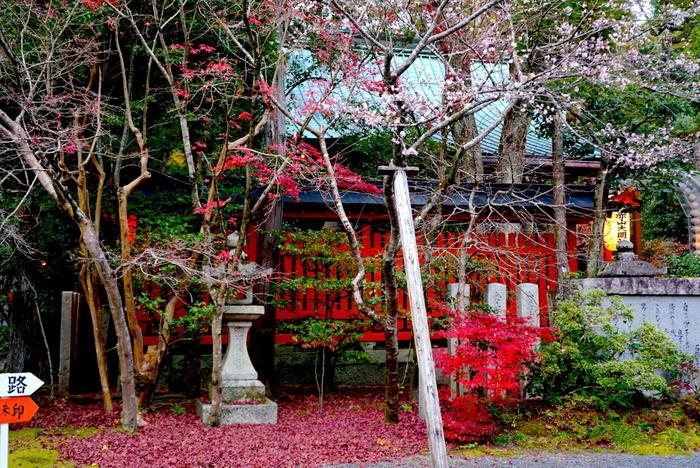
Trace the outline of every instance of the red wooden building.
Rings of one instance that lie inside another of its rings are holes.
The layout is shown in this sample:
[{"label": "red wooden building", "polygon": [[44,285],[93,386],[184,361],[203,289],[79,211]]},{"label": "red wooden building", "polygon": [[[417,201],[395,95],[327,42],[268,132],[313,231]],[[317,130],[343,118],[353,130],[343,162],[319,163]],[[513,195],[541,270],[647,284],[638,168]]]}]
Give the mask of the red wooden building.
[{"label": "red wooden building", "polygon": [[[486,284],[492,282],[505,283],[509,292],[514,292],[518,283],[534,283],[539,285],[542,324],[545,325],[548,311],[548,294],[555,286],[554,238],[551,233],[552,185],[538,184],[483,184],[477,187],[467,184],[443,199],[443,214],[448,230],[438,234],[432,248],[435,255],[452,255],[461,245],[461,229],[470,218],[465,209],[471,203],[471,212],[478,214],[480,225],[518,223],[520,232],[507,233],[479,230],[473,235],[474,241],[467,249],[470,256],[487,262],[491,267],[486,271],[474,272],[469,275],[473,302],[478,300]],[[381,256],[388,238],[387,219],[383,197],[364,193],[346,192],[343,196],[344,205],[360,236],[363,257]],[[359,317],[349,294],[339,298],[329,306],[322,293],[309,289],[288,294],[287,305],[268,312],[278,323],[310,317],[340,319],[350,319]],[[307,191],[301,193],[298,201],[285,200],[283,208],[283,225],[309,229],[327,229],[338,219],[330,207],[328,195],[318,191]],[[579,270],[580,253],[578,249],[583,241],[577,235],[580,226],[590,224],[593,207],[593,187],[569,185],[567,189],[567,211],[569,268],[574,272]],[[277,271],[275,277],[306,276],[312,277],[318,273],[310,263],[302,258],[279,251],[276,256]],[[261,262],[263,237],[256,229],[250,229],[247,249],[250,260]],[[414,184],[411,188],[411,199],[416,209],[426,201],[431,187],[425,184]],[[141,317],[145,346],[158,341],[146,315]],[[453,280],[448,272],[436,287],[427,291],[429,305],[440,298],[437,290]],[[406,317],[400,320],[399,340],[410,340],[410,322]],[[368,341],[382,341],[384,334],[369,329],[362,338]],[[278,343],[290,343],[290,334],[277,333],[274,341]],[[381,281],[381,271],[371,271],[366,279],[375,282]],[[509,294],[508,303],[509,313],[514,313],[514,294]],[[400,304],[405,311],[408,307],[407,296],[401,293]],[[201,343],[211,343],[211,337],[204,336]],[[419,235],[419,246],[423,242]],[[333,276],[333,272],[323,274]]]},{"label": "red wooden building", "polygon": [[[509,292],[514,292],[517,284],[534,283],[539,285],[542,324],[545,325],[548,311],[548,292],[555,288],[555,270],[554,239],[551,229],[552,194],[550,185],[538,184],[486,184],[478,187],[466,185],[443,200],[443,214],[448,227],[447,232],[441,232],[432,244],[431,251],[433,255],[453,255],[462,245],[461,229],[470,218],[464,211],[466,204],[472,203],[472,211],[481,216],[480,225],[502,224],[507,221],[520,223],[521,232],[511,233],[481,231],[473,235],[474,239],[467,252],[470,256],[487,262],[490,266],[487,271],[472,272],[469,276],[473,300],[478,300],[486,283],[499,282],[505,283]],[[344,195],[343,202],[359,233],[362,253],[365,258],[380,257],[388,240],[386,216],[383,197],[349,192]],[[329,304],[322,293],[309,289],[287,294],[286,305],[275,310],[276,321],[293,320],[309,317],[340,319],[349,319],[359,317],[349,293]],[[329,207],[327,196],[320,192],[302,192],[297,202],[285,202],[283,214],[285,224],[315,229],[329,228],[338,219]],[[567,186],[568,253],[570,270],[574,272],[579,270],[579,246],[584,240],[577,237],[578,227],[590,223],[593,205],[593,186]],[[282,252],[277,263],[279,275],[312,276],[319,274],[313,264],[298,256]],[[411,198],[415,208],[422,206],[430,191],[430,186],[415,184],[411,187]],[[441,298],[438,290],[444,291],[446,283],[454,281],[452,274],[446,273],[436,286],[427,290],[428,303]],[[259,259],[260,237],[254,233],[249,243],[251,259]],[[410,321],[406,318],[400,320],[399,340],[410,340]],[[383,341],[383,333],[370,331],[364,334],[364,339],[370,341]],[[367,273],[367,281],[381,282],[381,270]],[[291,342],[291,336],[279,332],[275,338],[278,343]],[[509,313],[515,313],[515,294],[510,294],[508,300]],[[408,307],[407,295],[400,293],[400,304],[405,311]],[[333,278],[334,272],[324,271],[324,276]],[[424,244],[419,234],[419,246]],[[527,223],[527,230],[521,225]]]}]

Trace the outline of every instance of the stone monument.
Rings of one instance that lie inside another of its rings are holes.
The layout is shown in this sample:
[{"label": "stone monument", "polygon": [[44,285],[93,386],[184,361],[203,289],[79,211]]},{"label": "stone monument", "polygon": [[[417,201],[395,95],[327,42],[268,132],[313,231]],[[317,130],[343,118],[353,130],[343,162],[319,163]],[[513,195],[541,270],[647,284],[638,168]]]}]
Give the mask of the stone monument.
[{"label": "stone monument", "polygon": [[[252,322],[264,314],[264,306],[253,304],[252,284],[244,292],[244,299],[229,299],[224,307],[223,318],[228,331],[228,344],[222,366],[222,394],[221,425],[244,424],[277,424],[277,404],[266,397],[265,386],[258,379],[258,375],[251,361],[247,346],[247,338]],[[261,271],[256,263],[239,264],[238,269],[243,278],[267,273],[267,271]],[[205,422],[212,405],[197,401],[197,412]],[[227,239],[229,246],[234,247],[237,239],[231,239],[232,235]]]},{"label": "stone monument", "polygon": [[666,332],[684,353],[694,356],[696,368],[700,366],[700,278],[686,278],[656,277],[666,273],[666,269],[656,268],[644,261],[638,260],[631,251],[633,246],[630,241],[619,241],[618,246],[618,258],[607,265],[598,277],[573,281],[574,285],[581,290],[601,290],[610,295],[620,296],[622,303],[633,310],[633,320],[617,324],[620,329],[626,331],[639,327],[646,320]]}]

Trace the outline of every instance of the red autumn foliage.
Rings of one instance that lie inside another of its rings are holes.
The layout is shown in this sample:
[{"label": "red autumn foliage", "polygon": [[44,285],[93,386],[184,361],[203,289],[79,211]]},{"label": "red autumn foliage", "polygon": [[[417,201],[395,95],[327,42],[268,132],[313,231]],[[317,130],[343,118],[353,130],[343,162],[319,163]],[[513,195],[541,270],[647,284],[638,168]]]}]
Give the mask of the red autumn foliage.
[{"label": "red autumn foliage", "polygon": [[12,426],[19,428],[35,427],[49,430],[53,428],[69,427],[80,428],[88,427],[105,428],[116,427],[121,409],[121,404],[116,404],[113,412],[109,413],[105,413],[101,403],[79,404],[74,403],[62,398],[58,398],[46,401],[37,401],[40,407],[34,418],[29,422]]},{"label": "red autumn foliage", "polygon": [[132,214],[128,215],[127,224],[128,235],[128,239],[133,243],[136,239],[137,232],[138,226],[138,220],[136,215]]},{"label": "red autumn foliage", "polygon": [[442,337],[459,339],[454,355],[441,350],[436,355],[436,366],[447,375],[454,375],[464,390],[463,395],[455,396],[449,394],[449,390],[442,393],[444,413],[443,419],[445,434],[448,439],[456,441],[471,441],[486,438],[495,432],[496,426],[488,410],[489,407],[508,406],[518,402],[521,378],[527,369],[527,364],[539,357],[534,348],[539,340],[552,340],[552,328],[530,326],[526,324],[527,318],[515,317],[504,318],[494,314],[473,312],[467,315],[459,315],[446,311],[453,319],[450,329],[442,333]]},{"label": "red autumn foliage", "polygon": [[338,395],[327,398],[322,415],[317,410],[318,401],[316,396],[300,396],[292,401],[279,403],[278,425],[238,425],[215,428],[204,427],[190,406],[185,414],[175,415],[166,409],[144,415],[147,425],[141,428],[137,434],[126,433],[116,428],[118,412],[105,416],[99,404],[77,405],[60,400],[54,403],[44,405],[31,425],[48,429],[53,427],[97,425],[110,428],[87,437],[78,439],[66,436],[58,448],[63,459],[72,461],[78,466],[97,464],[101,468],[120,467],[145,468],[206,466],[211,467],[311,467],[344,463],[366,463],[397,460],[426,451],[425,428],[415,409],[401,415],[401,422],[397,424],[385,424],[381,396]]},{"label": "red autumn foliage", "polygon": [[[228,154],[223,165],[212,168],[217,173],[249,165],[253,170],[253,175],[258,181],[258,185],[263,186],[273,179],[280,190],[278,195],[288,196],[298,201],[302,189],[301,184],[310,188],[315,186],[325,190],[328,185],[328,175],[324,164],[323,157],[317,149],[306,143],[290,143],[283,148],[271,147],[267,149],[274,153],[284,150],[287,161],[281,170],[271,165],[263,158],[261,153],[256,153],[245,147],[236,148]],[[375,194],[383,193],[377,186],[362,180],[361,176],[339,163],[334,163],[334,169],[336,182],[339,187],[349,190]],[[239,118],[244,114],[251,115],[247,113],[242,113]]]},{"label": "red autumn foliage", "polygon": [[621,192],[617,195],[610,199],[626,206],[641,206],[638,200],[640,196],[640,192],[633,187],[628,187]]},{"label": "red autumn foliage", "polygon": [[118,0],[81,0],[82,4],[88,7],[94,12],[94,11],[105,3],[107,3],[114,6],[118,6]]},{"label": "red autumn foliage", "polygon": [[[497,426],[486,405],[481,398],[470,395],[459,396],[452,398],[443,390],[441,394],[441,404],[444,433],[447,440],[455,442],[466,442],[479,441],[490,438],[497,430]],[[448,393],[450,389],[445,389]]]}]

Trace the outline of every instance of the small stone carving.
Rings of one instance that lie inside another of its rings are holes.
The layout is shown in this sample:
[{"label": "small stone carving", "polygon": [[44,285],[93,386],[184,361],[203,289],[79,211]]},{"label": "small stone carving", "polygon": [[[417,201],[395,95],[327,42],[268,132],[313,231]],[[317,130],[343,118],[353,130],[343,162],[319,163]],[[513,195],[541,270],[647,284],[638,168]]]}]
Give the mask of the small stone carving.
[{"label": "small stone carving", "polygon": [[667,268],[657,268],[645,261],[639,260],[637,256],[633,251],[634,244],[626,240],[620,240],[617,244],[617,260],[609,262],[598,276],[601,277],[652,277],[667,274]]},{"label": "small stone carving", "polygon": [[[228,253],[233,257],[235,254],[235,250],[238,245],[239,239],[240,239],[240,235],[238,231],[234,231],[226,237],[226,245],[231,248]],[[247,255],[245,251],[241,251],[240,256],[241,260],[247,260]]]},{"label": "small stone carving", "polygon": [[238,231],[233,231],[232,233],[227,236],[226,241],[228,247],[233,248],[237,247],[240,237]]}]

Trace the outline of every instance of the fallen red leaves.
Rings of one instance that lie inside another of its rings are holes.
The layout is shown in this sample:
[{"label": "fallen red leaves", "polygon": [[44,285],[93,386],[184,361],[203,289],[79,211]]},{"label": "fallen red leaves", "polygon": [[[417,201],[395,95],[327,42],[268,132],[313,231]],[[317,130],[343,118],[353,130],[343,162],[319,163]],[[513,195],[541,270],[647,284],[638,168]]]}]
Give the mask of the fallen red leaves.
[{"label": "fallen red leaves", "polygon": [[[395,460],[426,450],[424,426],[415,409],[412,413],[402,413],[400,423],[395,425],[384,424],[381,399],[377,397],[333,396],[325,402],[323,415],[318,413],[316,397],[305,396],[279,405],[279,421],[277,425],[243,425],[214,428],[205,427],[190,409],[186,414],[175,415],[166,410],[143,415],[148,424],[134,436],[115,427],[85,438],[67,441],[58,447],[64,459],[73,461],[79,466],[96,464],[103,468],[128,466],[153,468],[162,467],[308,467],[344,463],[361,463]],[[44,407],[35,424],[42,427],[74,425],[101,425],[110,419],[97,414],[99,406],[82,407],[59,401],[56,406]]]},{"label": "fallen red leaves", "polygon": [[49,430],[55,428],[69,427],[78,428],[90,427],[101,428],[108,428],[116,426],[119,421],[121,407],[117,404],[113,413],[105,413],[101,403],[79,404],[71,402],[63,398],[57,398],[52,400],[38,402],[40,409],[33,420],[28,423],[15,425],[19,428],[37,427]]}]

